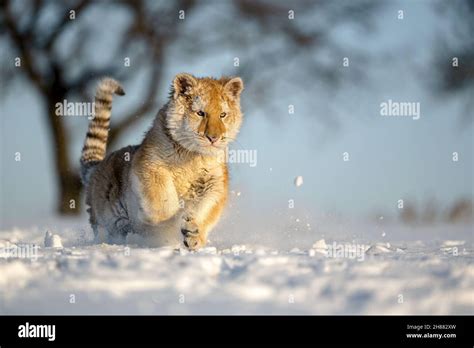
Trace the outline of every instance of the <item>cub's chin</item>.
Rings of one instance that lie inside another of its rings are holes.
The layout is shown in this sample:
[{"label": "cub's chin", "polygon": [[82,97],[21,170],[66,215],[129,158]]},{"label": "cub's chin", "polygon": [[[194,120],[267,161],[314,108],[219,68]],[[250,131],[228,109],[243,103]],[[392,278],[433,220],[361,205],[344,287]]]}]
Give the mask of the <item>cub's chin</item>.
[{"label": "cub's chin", "polygon": [[219,157],[224,155],[226,147],[224,146],[214,146],[198,145],[196,149],[199,154],[212,157]]},{"label": "cub's chin", "polygon": [[177,141],[182,147],[190,152],[195,153],[201,155],[212,157],[219,157],[225,155],[225,151],[227,147],[227,144],[214,145],[206,144],[198,140],[194,140]]}]

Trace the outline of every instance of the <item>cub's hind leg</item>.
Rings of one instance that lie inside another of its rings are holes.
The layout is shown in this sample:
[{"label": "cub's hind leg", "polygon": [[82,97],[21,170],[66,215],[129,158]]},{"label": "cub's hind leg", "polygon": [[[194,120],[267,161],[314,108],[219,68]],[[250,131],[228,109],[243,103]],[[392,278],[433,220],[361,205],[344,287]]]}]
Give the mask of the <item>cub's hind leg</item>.
[{"label": "cub's hind leg", "polygon": [[129,219],[125,217],[118,217],[114,222],[108,229],[108,242],[114,244],[124,244],[128,235],[133,232],[132,230]]},{"label": "cub's hind leg", "polygon": [[94,234],[94,243],[107,243],[108,241],[108,232],[106,228],[99,225],[92,225],[92,227]]},{"label": "cub's hind leg", "polygon": [[[97,243],[104,243],[107,241],[107,237],[108,233],[106,229],[100,226],[97,221],[95,216],[94,211],[90,205],[87,209],[87,213],[89,214],[89,219],[90,225],[92,229],[94,237],[94,242]],[[86,204],[89,204],[89,197],[87,197],[86,202]]]}]

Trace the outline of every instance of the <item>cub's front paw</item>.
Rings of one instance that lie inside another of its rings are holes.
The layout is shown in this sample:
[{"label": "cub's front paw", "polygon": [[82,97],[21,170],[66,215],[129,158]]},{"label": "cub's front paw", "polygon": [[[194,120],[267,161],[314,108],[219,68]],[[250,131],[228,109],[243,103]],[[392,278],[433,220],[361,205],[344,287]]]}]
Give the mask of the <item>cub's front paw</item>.
[{"label": "cub's front paw", "polygon": [[181,228],[181,232],[184,237],[184,245],[191,250],[196,250],[203,246],[204,244],[199,232],[199,228],[191,217],[183,217],[183,223]]},{"label": "cub's front paw", "polygon": [[197,250],[203,246],[204,244],[200,236],[199,235],[195,236],[191,235],[188,235],[184,237],[184,241],[183,242],[186,247],[190,250]]}]

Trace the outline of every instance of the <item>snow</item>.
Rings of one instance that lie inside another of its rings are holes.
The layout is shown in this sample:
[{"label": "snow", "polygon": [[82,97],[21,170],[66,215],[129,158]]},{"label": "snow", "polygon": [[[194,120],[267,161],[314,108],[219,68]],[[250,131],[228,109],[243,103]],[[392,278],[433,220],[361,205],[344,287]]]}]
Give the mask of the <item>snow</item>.
[{"label": "snow", "polygon": [[44,247],[61,248],[63,248],[61,238],[59,235],[55,234],[54,235],[49,231],[47,231],[45,235],[44,243]]},{"label": "snow", "polygon": [[[311,232],[304,242],[291,244],[286,241],[272,246],[268,243],[235,243],[222,231],[223,237],[197,252],[190,252],[185,249],[159,248],[147,248],[130,245],[93,244],[92,232],[88,228],[66,223],[58,226],[4,229],[0,234],[0,314],[472,314],[474,310],[474,277],[472,227],[427,229],[418,231],[416,235],[401,226],[383,226],[392,236],[397,228],[400,236],[412,236],[403,240],[380,240],[380,230],[357,238],[325,232]],[[263,231],[260,242],[267,240]]]},{"label": "snow", "polygon": [[295,186],[299,187],[303,185],[303,177],[301,176],[297,176],[294,180],[294,182]]}]

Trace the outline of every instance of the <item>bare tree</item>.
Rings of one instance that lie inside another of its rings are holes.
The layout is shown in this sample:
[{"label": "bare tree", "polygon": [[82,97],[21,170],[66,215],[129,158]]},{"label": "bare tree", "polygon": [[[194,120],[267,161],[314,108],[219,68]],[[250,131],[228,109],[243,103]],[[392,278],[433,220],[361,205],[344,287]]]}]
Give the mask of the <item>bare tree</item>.
[{"label": "bare tree", "polygon": [[453,204],[449,209],[446,216],[446,220],[451,223],[458,223],[463,222],[467,223],[470,222],[472,223],[474,219],[474,206],[471,199],[461,198],[456,201]]},{"label": "bare tree", "polygon": [[417,223],[419,219],[417,211],[414,205],[413,205],[409,203],[405,203],[405,207],[401,210],[399,216],[402,222],[409,225],[413,225]]},{"label": "bare tree", "polygon": [[434,90],[439,93],[444,97],[449,96],[460,96],[464,99],[465,109],[461,111],[461,127],[466,128],[464,127],[474,120],[474,114],[472,111],[474,107],[474,100],[472,97],[474,90],[474,2],[470,0],[455,0],[449,3],[442,1],[436,4],[441,17],[449,19],[450,30],[440,33],[439,41],[434,53],[435,81],[429,80],[430,85],[434,86]]},{"label": "bare tree", "polygon": [[[75,214],[79,212],[81,186],[76,164],[79,154],[71,154],[71,133],[62,117],[56,117],[55,104],[73,96],[84,98],[85,88],[101,76],[109,75],[125,82],[144,71],[148,81],[143,88],[142,99],[125,114],[114,116],[109,137],[109,147],[141,117],[156,110],[156,96],[166,67],[170,65],[168,52],[173,45],[179,45],[181,51],[191,57],[197,57],[209,47],[239,47],[248,57],[237,70],[247,81],[255,101],[260,103],[274,81],[274,74],[283,72],[285,66],[291,62],[305,65],[294,80],[312,82],[309,75],[331,83],[337,83],[338,71],[318,58],[317,50],[329,52],[340,60],[344,50],[330,36],[331,28],[350,22],[367,26],[372,12],[376,7],[372,1],[347,2],[335,5],[333,1],[296,1],[289,4],[283,1],[247,0],[236,0],[232,2],[197,2],[193,0],[183,0],[159,2],[140,0],[95,1],[89,0],[56,1],[34,0],[20,3],[9,0],[0,0],[0,25],[11,50],[2,63],[2,88],[19,76],[26,77],[28,82],[38,90],[44,102],[44,119],[51,133],[51,144],[59,193],[57,211],[62,214]],[[104,50],[113,50],[107,59],[103,57],[100,66],[90,58],[90,42],[94,42],[97,32],[116,32],[117,45],[107,45]],[[124,10],[130,16],[115,27],[106,27],[94,9],[106,6],[106,12],[119,15]],[[137,63],[126,69],[119,62],[126,56]],[[13,69],[13,60],[16,56],[22,60],[20,69]],[[220,13],[211,13],[215,6],[226,6]],[[200,18],[200,21],[183,21],[183,15],[187,18]],[[71,199],[77,203],[76,209],[70,209]],[[312,19],[310,13],[317,13],[320,20]],[[74,36],[65,42],[64,37],[72,32]],[[308,86],[298,86],[307,91]]]},{"label": "bare tree", "polygon": [[[70,135],[63,119],[55,115],[55,105],[73,95],[82,95],[91,81],[106,75],[111,75],[123,80],[129,79],[131,74],[136,73],[134,69],[122,69],[111,61],[99,68],[89,60],[84,60],[79,72],[72,74],[71,70],[77,68],[77,64],[71,64],[72,60],[83,57],[86,40],[92,40],[92,34],[87,27],[81,27],[68,55],[62,57],[58,53],[59,42],[66,31],[75,24],[76,18],[85,14],[96,2],[85,0],[69,2],[56,2],[37,0],[29,2],[30,9],[23,9],[21,14],[14,10],[13,1],[1,1],[2,16],[1,24],[6,27],[9,40],[21,62],[21,72],[40,93],[45,103],[44,118],[51,132],[51,144],[54,155],[54,161],[59,193],[57,211],[62,214],[76,214],[79,210],[81,183],[75,163],[77,155],[71,158],[70,149]],[[144,40],[148,43],[140,54],[130,58],[141,62],[141,65],[149,67],[148,82],[145,88],[143,101],[139,103],[127,114],[119,117],[120,121],[110,129],[109,144],[113,144],[137,119],[155,108],[154,100],[163,70],[163,56],[167,46],[177,34],[178,21],[155,21],[149,17],[142,1],[117,2],[114,6],[126,7],[133,16],[127,35],[122,37],[118,47],[124,53],[132,41]],[[170,15],[181,10],[190,10],[194,2],[190,0],[172,2],[172,6],[162,10]],[[57,19],[55,23],[40,24],[39,20],[47,11]],[[14,78],[5,74],[4,83]],[[72,199],[76,209],[70,209]]]}]

